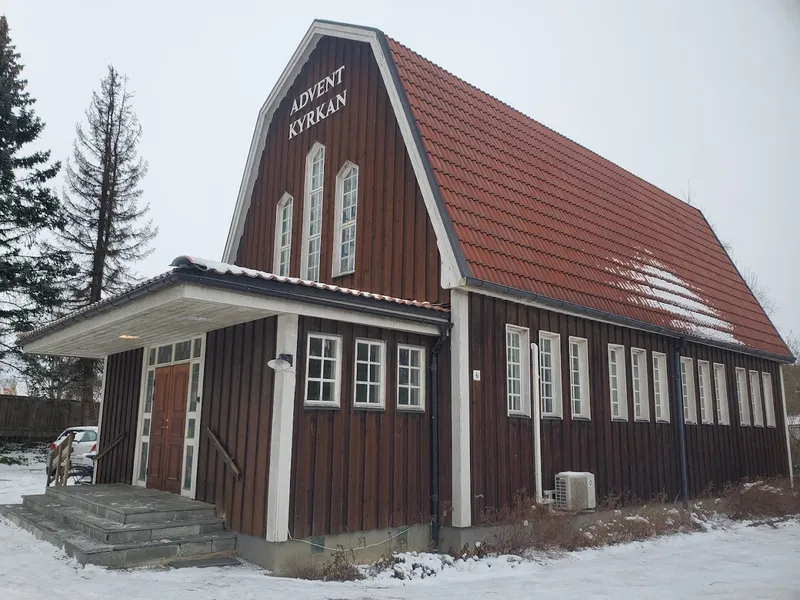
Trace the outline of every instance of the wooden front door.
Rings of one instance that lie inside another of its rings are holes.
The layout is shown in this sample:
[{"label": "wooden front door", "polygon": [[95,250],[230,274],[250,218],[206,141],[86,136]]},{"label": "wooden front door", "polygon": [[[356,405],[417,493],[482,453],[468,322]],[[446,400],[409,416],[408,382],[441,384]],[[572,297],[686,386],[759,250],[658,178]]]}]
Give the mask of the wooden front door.
[{"label": "wooden front door", "polygon": [[181,476],[184,441],[186,406],[188,392],[190,365],[186,363],[177,365],[157,368],[155,373],[149,455],[147,470],[146,486],[178,494],[181,489]]}]

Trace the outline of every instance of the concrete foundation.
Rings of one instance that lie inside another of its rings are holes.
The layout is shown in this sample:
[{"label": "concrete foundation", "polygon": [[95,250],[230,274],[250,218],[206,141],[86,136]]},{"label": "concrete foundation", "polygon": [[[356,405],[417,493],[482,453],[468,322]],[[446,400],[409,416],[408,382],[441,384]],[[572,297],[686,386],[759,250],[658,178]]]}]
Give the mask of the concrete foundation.
[{"label": "concrete foundation", "polygon": [[352,551],[355,562],[361,564],[370,563],[395,552],[431,550],[431,529],[429,523],[410,526],[315,537],[276,543],[252,536],[239,533],[237,540],[237,550],[242,557],[271,571],[277,575],[291,574],[293,567],[301,561],[328,561],[339,546],[348,552]]}]

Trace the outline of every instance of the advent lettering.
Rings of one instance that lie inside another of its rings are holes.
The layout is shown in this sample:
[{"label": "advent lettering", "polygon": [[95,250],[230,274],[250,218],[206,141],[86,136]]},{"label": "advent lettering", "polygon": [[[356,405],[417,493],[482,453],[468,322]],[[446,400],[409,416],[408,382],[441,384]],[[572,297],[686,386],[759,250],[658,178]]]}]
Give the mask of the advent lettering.
[{"label": "advent lettering", "polygon": [[[347,97],[347,89],[343,89],[341,93],[337,93],[333,98],[323,102],[315,108],[307,112],[301,117],[290,123],[289,128],[289,140],[303,131],[320,122],[346,105]],[[294,99],[290,115],[293,115],[304,108],[313,101],[320,98],[333,88],[342,84],[342,76],[345,66],[341,66]]]}]

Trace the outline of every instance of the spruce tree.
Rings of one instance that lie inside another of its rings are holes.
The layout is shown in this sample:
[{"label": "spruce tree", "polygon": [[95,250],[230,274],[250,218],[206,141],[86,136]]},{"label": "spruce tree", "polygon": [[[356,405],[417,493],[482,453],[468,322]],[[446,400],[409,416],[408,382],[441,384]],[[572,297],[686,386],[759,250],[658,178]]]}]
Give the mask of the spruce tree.
[{"label": "spruce tree", "polygon": [[58,162],[50,162],[50,151],[30,149],[43,131],[44,124],[33,110],[34,100],[26,90],[27,81],[21,77],[23,67],[19,62],[20,56],[11,42],[6,16],[0,16],[0,369],[25,373],[36,358],[23,356],[16,344],[16,333],[32,329],[54,315],[63,302],[64,277],[72,273],[70,255],[64,251],[47,250],[44,245],[45,238],[66,225],[60,202],[49,186],[61,167]]},{"label": "spruce tree", "polygon": [[[138,281],[133,265],[151,253],[150,243],[158,231],[146,217],[150,206],[140,203],[142,193],[140,184],[147,171],[147,164],[137,153],[142,130],[132,107],[132,95],[127,88],[127,79],[110,65],[98,92],[93,93],[91,104],[86,112],[86,122],[76,126],[76,138],[71,159],[67,161],[65,194],[66,226],[59,236],[61,248],[69,251],[78,265],[78,272],[70,283],[72,307],[76,309],[100,301],[103,297],[120,291]],[[97,361],[82,360],[80,367],[84,388],[82,400],[87,403],[92,400],[94,381],[99,371]]]}]

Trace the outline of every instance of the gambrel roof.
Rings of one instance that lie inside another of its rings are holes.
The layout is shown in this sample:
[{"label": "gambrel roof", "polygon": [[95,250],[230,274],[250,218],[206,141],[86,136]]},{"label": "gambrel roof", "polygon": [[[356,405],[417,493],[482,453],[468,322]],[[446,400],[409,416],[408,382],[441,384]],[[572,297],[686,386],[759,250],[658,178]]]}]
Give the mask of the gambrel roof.
[{"label": "gambrel roof", "polygon": [[[315,21],[281,80],[298,71],[321,35],[332,35],[371,43],[428,207],[443,262],[443,285],[485,289],[578,314],[785,360],[792,355],[701,212],[451,74],[375,29]],[[224,260],[231,263],[238,243],[237,230],[246,214],[248,174],[246,170]],[[281,99],[281,81],[262,110],[253,143],[257,145],[267,132],[269,107]],[[260,153],[252,146],[250,160]]]}]

